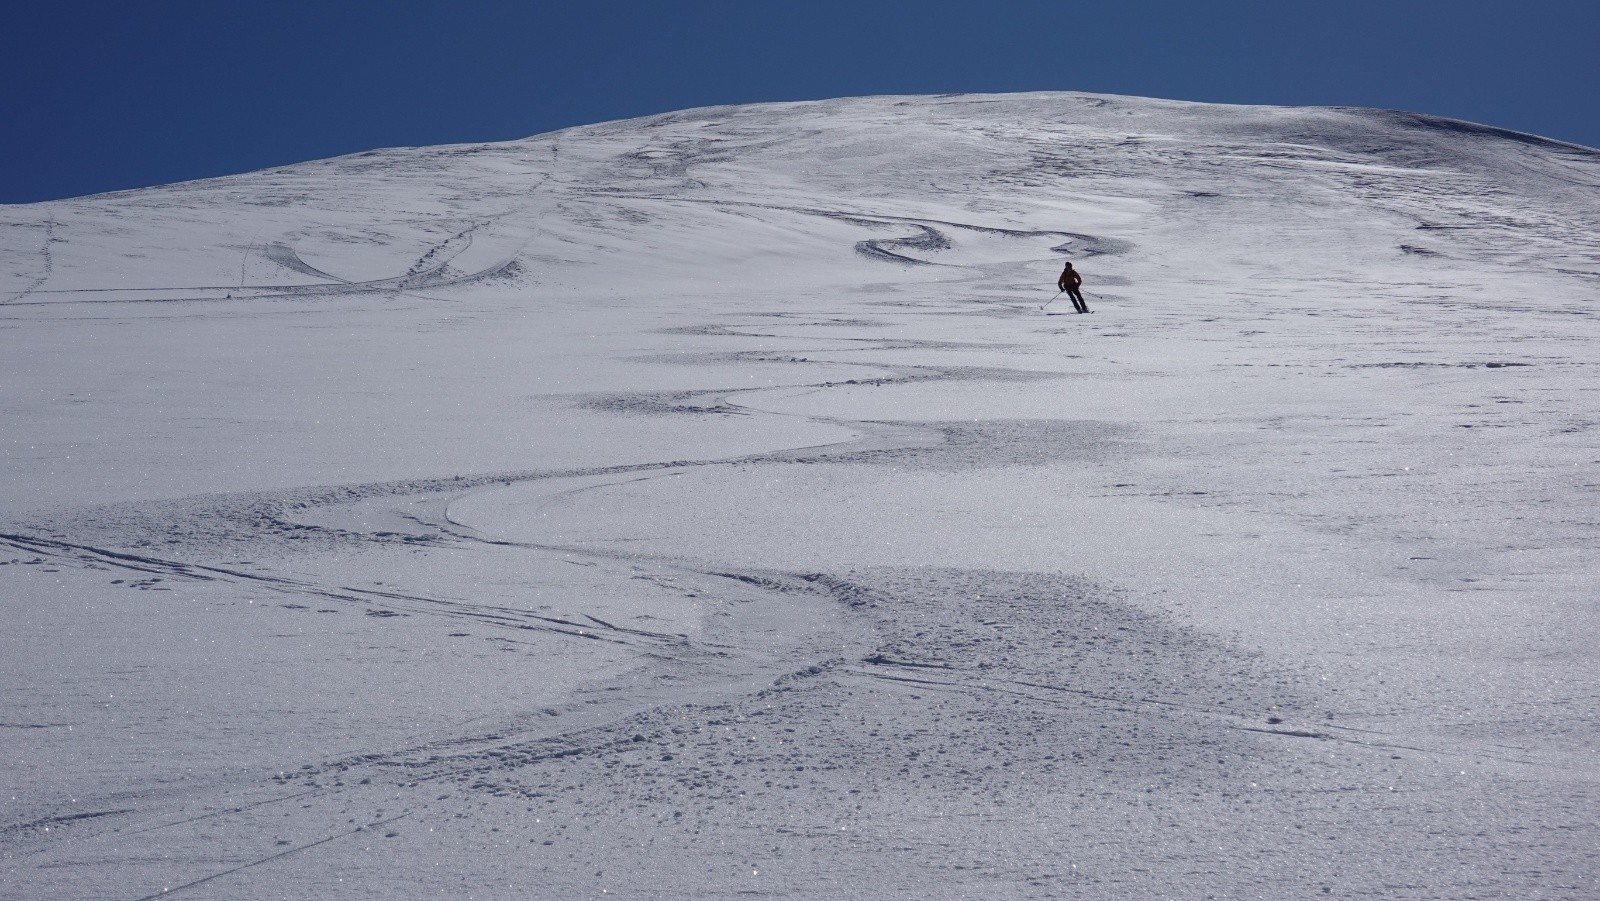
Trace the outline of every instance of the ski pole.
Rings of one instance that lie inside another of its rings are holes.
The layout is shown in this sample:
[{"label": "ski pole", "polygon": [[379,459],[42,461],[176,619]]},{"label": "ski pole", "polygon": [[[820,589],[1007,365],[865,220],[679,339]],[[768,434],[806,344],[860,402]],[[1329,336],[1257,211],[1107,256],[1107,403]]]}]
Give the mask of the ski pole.
[{"label": "ski pole", "polygon": [[1054,300],[1059,298],[1065,291],[1063,288],[1058,294],[1053,297],[1043,305],[1040,308],[1041,311],[1050,305]]}]

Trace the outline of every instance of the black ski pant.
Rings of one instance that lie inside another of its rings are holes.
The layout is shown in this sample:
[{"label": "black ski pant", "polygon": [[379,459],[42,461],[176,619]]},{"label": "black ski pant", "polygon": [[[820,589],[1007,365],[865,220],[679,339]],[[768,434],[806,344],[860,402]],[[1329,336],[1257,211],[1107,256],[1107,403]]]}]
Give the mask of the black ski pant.
[{"label": "black ski pant", "polygon": [[1079,313],[1085,313],[1089,312],[1087,305],[1080,291],[1077,287],[1067,287],[1065,291],[1071,299],[1074,306],[1075,311]]}]

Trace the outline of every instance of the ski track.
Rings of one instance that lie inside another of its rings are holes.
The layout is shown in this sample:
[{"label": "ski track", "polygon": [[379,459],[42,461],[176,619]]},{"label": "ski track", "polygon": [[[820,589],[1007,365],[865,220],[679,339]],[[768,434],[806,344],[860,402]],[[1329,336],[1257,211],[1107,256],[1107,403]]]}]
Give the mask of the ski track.
[{"label": "ski track", "polygon": [[53,244],[60,240],[56,234],[58,226],[55,218],[48,218],[45,223],[45,236],[38,253],[41,263],[41,271],[35,280],[21,291],[15,294],[4,303],[9,304],[23,302],[26,297],[42,289],[49,280],[53,272],[54,262],[51,248]]},{"label": "ski track", "polygon": [[875,213],[856,212],[743,201],[732,201],[645,194],[625,194],[613,192],[593,192],[595,196],[711,206],[725,208],[747,208],[804,214],[871,228],[880,228],[896,224],[910,225],[918,230],[917,234],[907,237],[887,239],[867,239],[855,243],[855,251],[868,258],[914,265],[939,265],[932,262],[896,252],[895,248],[934,252],[952,249],[954,245],[949,236],[939,230],[939,226],[1015,239],[1062,238],[1067,239],[1049,249],[1059,253],[1069,253],[1083,258],[1129,253],[1135,246],[1128,240],[1072,232],[1032,229],[1016,229],[937,219],[925,219]]}]

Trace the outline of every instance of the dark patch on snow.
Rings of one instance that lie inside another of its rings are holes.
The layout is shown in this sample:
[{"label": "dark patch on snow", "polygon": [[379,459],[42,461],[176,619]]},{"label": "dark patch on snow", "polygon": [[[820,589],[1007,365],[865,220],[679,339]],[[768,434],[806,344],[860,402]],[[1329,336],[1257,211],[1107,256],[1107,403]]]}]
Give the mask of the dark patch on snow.
[{"label": "dark patch on snow", "polygon": [[1085,234],[1068,233],[1069,240],[1050,249],[1056,252],[1083,257],[1105,256],[1126,254],[1134,248],[1133,242],[1122,239],[1104,237]]},{"label": "dark patch on snow", "polygon": [[747,415],[747,411],[711,399],[728,392],[708,392],[683,391],[679,392],[631,392],[590,395],[579,403],[580,407],[605,412],[647,415]]},{"label": "dark patch on snow", "polygon": [[1495,369],[1513,367],[1530,367],[1535,364],[1525,362],[1505,361],[1470,362],[1454,362],[1397,361],[1393,362],[1347,364],[1346,368],[1360,369],[1377,368],[1385,369],[1402,368],[1484,368]]},{"label": "dark patch on snow", "polygon": [[836,453],[818,452],[812,459],[816,462],[880,465],[941,471],[963,471],[1012,466],[1033,466],[1065,461],[1090,462],[1141,451],[1132,439],[1134,428],[1120,423],[1080,420],[992,420],[977,422],[885,423],[903,428],[932,432],[937,442],[926,446],[850,451]]}]

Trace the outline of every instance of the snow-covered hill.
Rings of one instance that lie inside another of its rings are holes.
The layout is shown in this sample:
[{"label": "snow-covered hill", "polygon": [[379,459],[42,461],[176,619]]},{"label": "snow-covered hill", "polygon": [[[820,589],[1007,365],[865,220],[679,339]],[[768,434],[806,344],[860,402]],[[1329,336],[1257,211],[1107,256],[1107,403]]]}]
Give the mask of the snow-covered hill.
[{"label": "snow-covered hill", "polygon": [[[873,98],[695,110],[494,144],[387,150],[216,180],[0,210],[0,760],[0,897],[144,897],[179,888],[195,897],[976,897],[1593,897],[1598,725],[1596,614],[1600,528],[1600,152],[1462,122],[1381,110],[1232,107],[1077,94]],[[1050,300],[1064,258],[1084,272],[1092,317]]]}]

